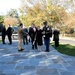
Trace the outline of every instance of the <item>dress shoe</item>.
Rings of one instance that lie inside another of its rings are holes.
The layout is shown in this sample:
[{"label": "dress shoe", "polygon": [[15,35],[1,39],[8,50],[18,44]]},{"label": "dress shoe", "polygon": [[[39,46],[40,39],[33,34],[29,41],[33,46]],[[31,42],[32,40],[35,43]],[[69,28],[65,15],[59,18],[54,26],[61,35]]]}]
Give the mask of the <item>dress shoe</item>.
[{"label": "dress shoe", "polygon": [[45,52],[49,52],[49,50],[45,50]]},{"label": "dress shoe", "polygon": [[12,43],[9,43],[10,46]]},{"label": "dress shoe", "polygon": [[37,47],[34,48],[37,49]]},{"label": "dress shoe", "polygon": [[25,41],[23,44],[25,45]]},{"label": "dress shoe", "polygon": [[7,43],[2,43],[5,44]]},{"label": "dress shoe", "polygon": [[25,49],[20,49],[23,51]]},{"label": "dress shoe", "polygon": [[17,51],[20,51],[18,52],[24,51],[22,49]]},{"label": "dress shoe", "polygon": [[18,51],[23,51],[25,49],[18,49]]}]

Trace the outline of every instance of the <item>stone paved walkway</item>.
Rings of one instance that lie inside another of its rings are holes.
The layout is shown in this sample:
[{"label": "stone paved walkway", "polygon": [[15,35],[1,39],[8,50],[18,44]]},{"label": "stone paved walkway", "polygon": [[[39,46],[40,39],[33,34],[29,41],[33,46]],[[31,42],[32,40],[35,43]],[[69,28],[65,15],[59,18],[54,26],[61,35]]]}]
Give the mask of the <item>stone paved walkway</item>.
[{"label": "stone paved walkway", "polygon": [[29,45],[25,45],[23,46],[25,50],[22,52],[18,52],[17,47],[18,44],[16,40],[14,40],[12,45],[8,45],[8,43],[5,45],[4,46],[1,42],[0,45],[0,75],[75,75],[75,57],[73,57],[61,54],[51,46],[50,49],[52,51],[48,52],[44,52],[45,47],[43,45],[43,51],[39,52],[41,51],[36,50],[32,50],[31,48],[31,44],[29,42]]}]

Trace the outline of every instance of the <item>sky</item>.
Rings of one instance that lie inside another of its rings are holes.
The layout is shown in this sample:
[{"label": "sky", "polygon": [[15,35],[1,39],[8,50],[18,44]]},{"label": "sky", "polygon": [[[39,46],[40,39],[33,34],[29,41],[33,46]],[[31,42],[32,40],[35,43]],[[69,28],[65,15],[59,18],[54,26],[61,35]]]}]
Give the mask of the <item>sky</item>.
[{"label": "sky", "polygon": [[18,11],[18,7],[19,8],[21,3],[20,0],[0,0],[0,15],[4,15],[11,9],[17,9]]}]

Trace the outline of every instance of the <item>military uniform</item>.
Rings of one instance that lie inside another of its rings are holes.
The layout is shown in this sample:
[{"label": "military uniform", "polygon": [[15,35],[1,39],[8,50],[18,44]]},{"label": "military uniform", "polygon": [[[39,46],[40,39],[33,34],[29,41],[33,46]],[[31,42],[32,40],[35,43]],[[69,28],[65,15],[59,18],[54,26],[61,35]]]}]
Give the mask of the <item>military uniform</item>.
[{"label": "military uniform", "polygon": [[43,31],[42,34],[43,32],[44,42],[46,46],[46,51],[49,52],[50,39],[51,36],[52,38],[52,30],[50,26],[46,25],[43,27]]}]

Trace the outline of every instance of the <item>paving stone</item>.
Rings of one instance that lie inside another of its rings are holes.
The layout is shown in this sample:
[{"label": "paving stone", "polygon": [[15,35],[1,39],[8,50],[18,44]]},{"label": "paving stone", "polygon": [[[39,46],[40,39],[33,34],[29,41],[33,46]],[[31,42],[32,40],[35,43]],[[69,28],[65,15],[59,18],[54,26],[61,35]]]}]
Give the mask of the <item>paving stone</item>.
[{"label": "paving stone", "polygon": [[0,74],[2,74],[4,72],[0,70]]},{"label": "paving stone", "polygon": [[70,56],[63,54],[60,53],[51,46],[50,47],[50,52],[44,52],[45,47],[43,44],[42,50],[41,52],[37,50],[32,50],[31,47],[31,43],[30,43],[27,45],[23,45],[24,51],[20,52],[19,53],[17,48],[18,46],[18,40],[13,40],[13,44],[11,45],[7,45],[9,44],[3,45],[4,44],[0,43],[0,75],[75,75],[75,66],[74,68],[75,62],[75,57],[71,56]]},{"label": "paving stone", "polygon": [[61,68],[60,68],[57,70],[60,72],[64,72],[68,70]]},{"label": "paving stone", "polygon": [[27,70],[34,70],[35,68],[35,66],[24,66],[24,69]]},{"label": "paving stone", "polygon": [[0,75],[6,75],[4,73],[0,73]]},{"label": "paving stone", "polygon": [[66,63],[65,60],[61,59],[52,59],[54,63],[60,64],[65,63]]},{"label": "paving stone", "polygon": [[72,59],[71,58],[66,56],[62,56],[65,61],[72,61]]},{"label": "paving stone", "polygon": [[75,75],[75,72],[69,72],[65,71],[67,72],[60,72],[61,75]]},{"label": "paving stone", "polygon": [[20,70],[24,69],[24,66],[16,66],[15,68],[16,70]]},{"label": "paving stone", "polygon": [[56,68],[60,69],[62,68],[63,70],[64,68],[64,66],[61,64],[52,64],[47,66],[52,69],[58,69]]},{"label": "paving stone", "polygon": [[70,61],[68,62],[71,66],[75,66],[75,61]]},{"label": "paving stone", "polygon": [[6,62],[4,61],[0,61],[0,66],[6,64]]},{"label": "paving stone", "polygon": [[38,66],[39,64],[40,63],[36,60],[31,60],[30,62],[29,60],[29,65],[32,66]]},{"label": "paving stone", "polygon": [[7,64],[2,65],[0,66],[0,70],[13,70],[15,67],[15,65]]},{"label": "paving stone", "polygon": [[37,54],[36,59],[40,58],[43,59],[41,58],[46,58],[46,56],[44,55],[38,55]]},{"label": "paving stone", "polygon": [[31,70],[27,71],[24,70],[20,72],[19,70],[18,75],[36,75],[36,71],[34,70],[33,70],[29,71]]},{"label": "paving stone", "polygon": [[17,75],[17,70],[4,70],[3,74],[4,73],[6,75]]},{"label": "paving stone", "polygon": [[49,69],[45,68],[47,69],[37,69],[36,71],[37,75],[59,75],[59,71],[58,73],[57,69]]},{"label": "paving stone", "polygon": [[16,64],[18,62],[12,61],[10,62],[5,63],[7,64]]},{"label": "paving stone", "polygon": [[75,66],[69,66],[71,67],[67,67],[66,69],[71,72],[75,72]]},{"label": "paving stone", "polygon": [[48,66],[37,66],[36,69],[48,69]]},{"label": "paving stone", "polygon": [[69,67],[71,65],[67,62],[63,62],[62,65],[66,67]]},{"label": "paving stone", "polygon": [[26,60],[19,60],[16,65],[17,66],[25,66],[29,65],[29,60],[28,59]]}]

